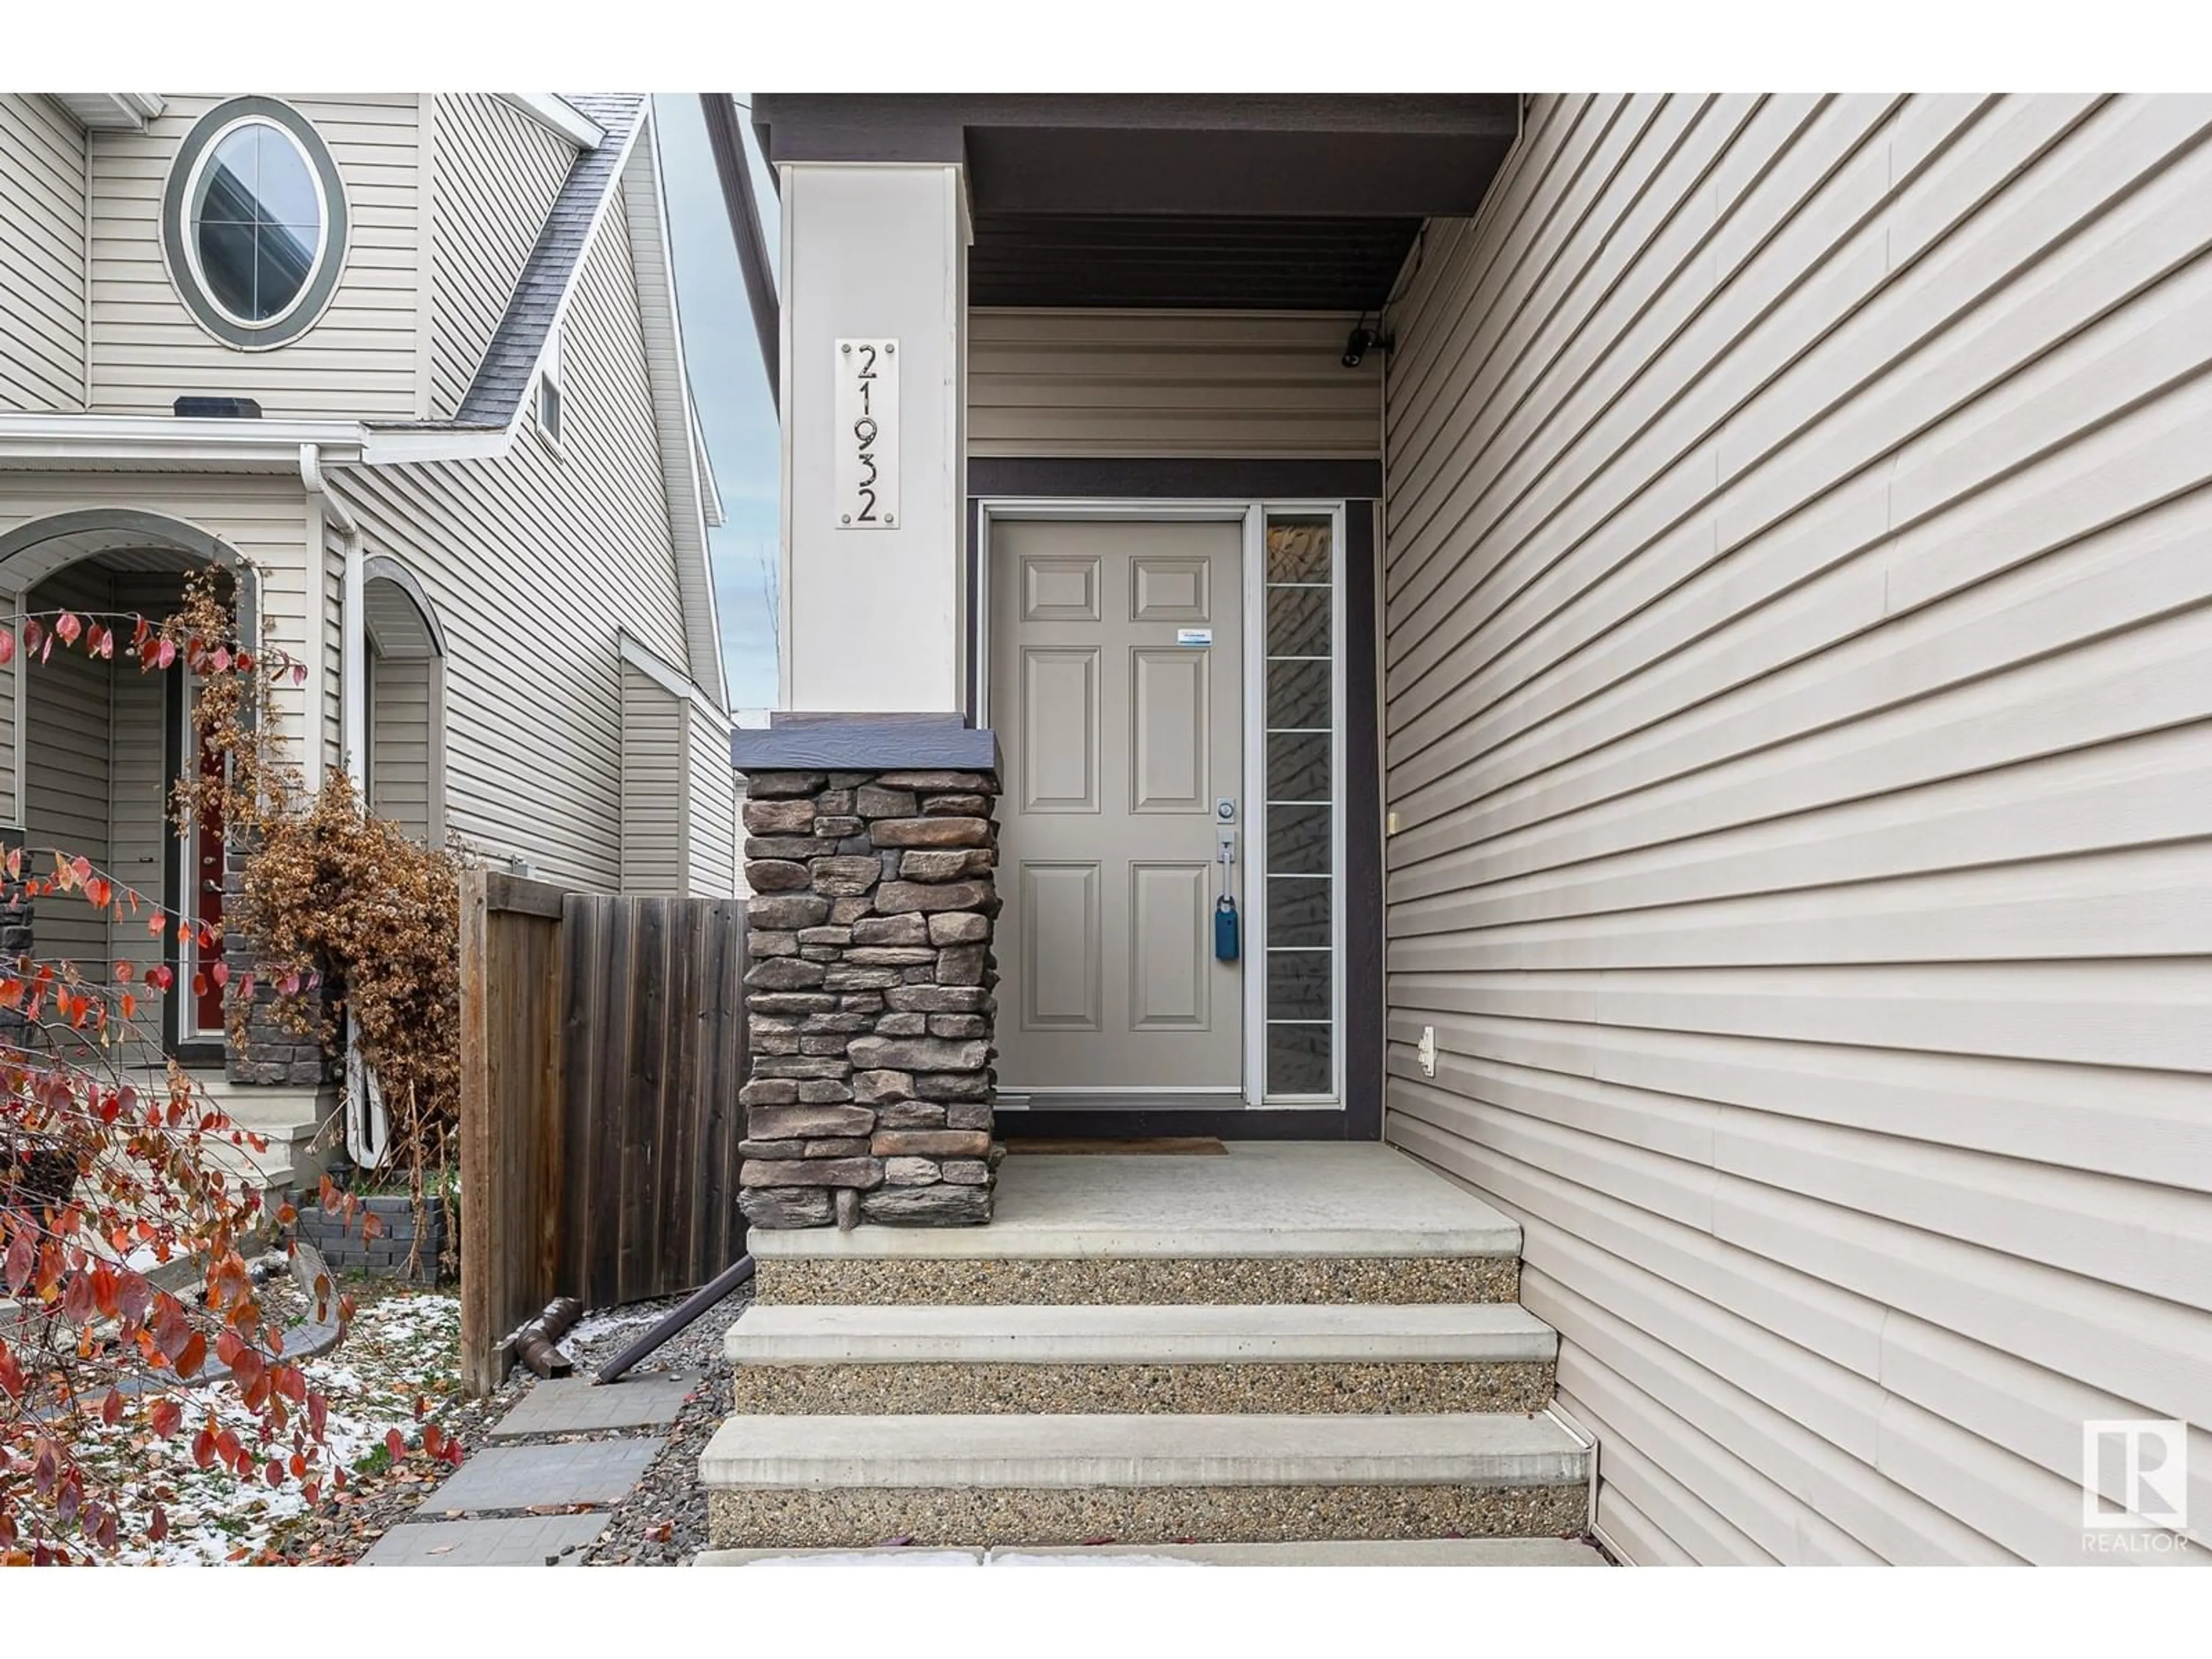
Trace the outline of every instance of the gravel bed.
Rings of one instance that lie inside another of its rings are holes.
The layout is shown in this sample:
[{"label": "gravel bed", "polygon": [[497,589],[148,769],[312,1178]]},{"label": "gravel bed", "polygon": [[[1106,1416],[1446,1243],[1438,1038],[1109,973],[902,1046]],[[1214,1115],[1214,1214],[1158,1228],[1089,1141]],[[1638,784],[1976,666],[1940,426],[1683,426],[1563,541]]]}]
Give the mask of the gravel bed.
[{"label": "gravel bed", "polygon": [[[690,1372],[700,1376],[673,1426],[665,1431],[669,1441],[583,1559],[586,1565],[682,1565],[708,1546],[706,1496],[697,1481],[697,1462],[706,1441],[732,1410],[732,1370],[723,1346],[728,1329],[751,1299],[751,1285],[747,1282],[640,1364],[638,1370]],[[583,1321],[562,1346],[584,1374],[608,1361],[685,1298],[680,1297],[635,1304]]]}]

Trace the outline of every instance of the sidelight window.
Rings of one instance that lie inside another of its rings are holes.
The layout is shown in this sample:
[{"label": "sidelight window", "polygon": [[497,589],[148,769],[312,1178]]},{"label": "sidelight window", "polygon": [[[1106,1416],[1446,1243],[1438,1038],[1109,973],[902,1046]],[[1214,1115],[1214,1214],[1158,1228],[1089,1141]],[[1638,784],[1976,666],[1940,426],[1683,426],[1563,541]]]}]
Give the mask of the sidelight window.
[{"label": "sidelight window", "polygon": [[1340,892],[1340,723],[1338,674],[1338,561],[1332,514],[1270,512],[1266,519],[1262,579],[1264,643],[1264,947],[1265,1093],[1271,1102],[1336,1096]]}]

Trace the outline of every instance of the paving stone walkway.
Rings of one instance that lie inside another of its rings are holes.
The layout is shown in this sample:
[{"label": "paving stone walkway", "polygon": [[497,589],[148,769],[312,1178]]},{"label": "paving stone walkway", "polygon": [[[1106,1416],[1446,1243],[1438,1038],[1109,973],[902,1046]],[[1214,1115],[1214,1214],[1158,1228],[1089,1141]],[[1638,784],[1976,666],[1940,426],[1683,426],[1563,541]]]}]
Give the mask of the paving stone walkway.
[{"label": "paving stone walkway", "polygon": [[366,1565],[538,1565],[576,1564],[663,1448],[666,1437],[641,1431],[672,1425],[696,1378],[685,1373],[647,1372],[605,1386],[579,1377],[538,1382],[489,1432],[495,1444],[477,1451],[419,1505],[417,1519],[392,1528],[362,1558]]}]

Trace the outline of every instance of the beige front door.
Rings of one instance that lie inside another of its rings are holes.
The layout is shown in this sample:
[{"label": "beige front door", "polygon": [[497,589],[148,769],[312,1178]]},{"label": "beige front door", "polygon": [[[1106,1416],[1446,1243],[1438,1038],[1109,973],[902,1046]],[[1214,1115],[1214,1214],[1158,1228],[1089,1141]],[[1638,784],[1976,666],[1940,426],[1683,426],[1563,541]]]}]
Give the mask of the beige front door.
[{"label": "beige front door", "polygon": [[1243,1084],[1242,969],[1216,959],[1213,912],[1221,885],[1216,803],[1235,802],[1239,855],[1243,852],[1241,525],[1233,522],[1000,521],[992,526],[990,714],[1001,748],[999,1087],[1010,1094],[1241,1093]]}]

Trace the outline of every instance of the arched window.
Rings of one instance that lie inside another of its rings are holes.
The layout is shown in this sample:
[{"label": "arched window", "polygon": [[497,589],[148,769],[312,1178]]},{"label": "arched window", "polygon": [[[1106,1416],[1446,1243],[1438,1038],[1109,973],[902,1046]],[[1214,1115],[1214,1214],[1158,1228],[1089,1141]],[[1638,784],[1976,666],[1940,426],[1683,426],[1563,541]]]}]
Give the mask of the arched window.
[{"label": "arched window", "polygon": [[267,349],[295,339],[312,327],[331,300],[344,257],[348,217],[344,195],[334,161],[313,127],[292,107],[269,98],[245,96],[219,104],[193,125],[173,161],[164,198],[163,241],[173,279],[198,323],[217,338],[240,349]]}]

